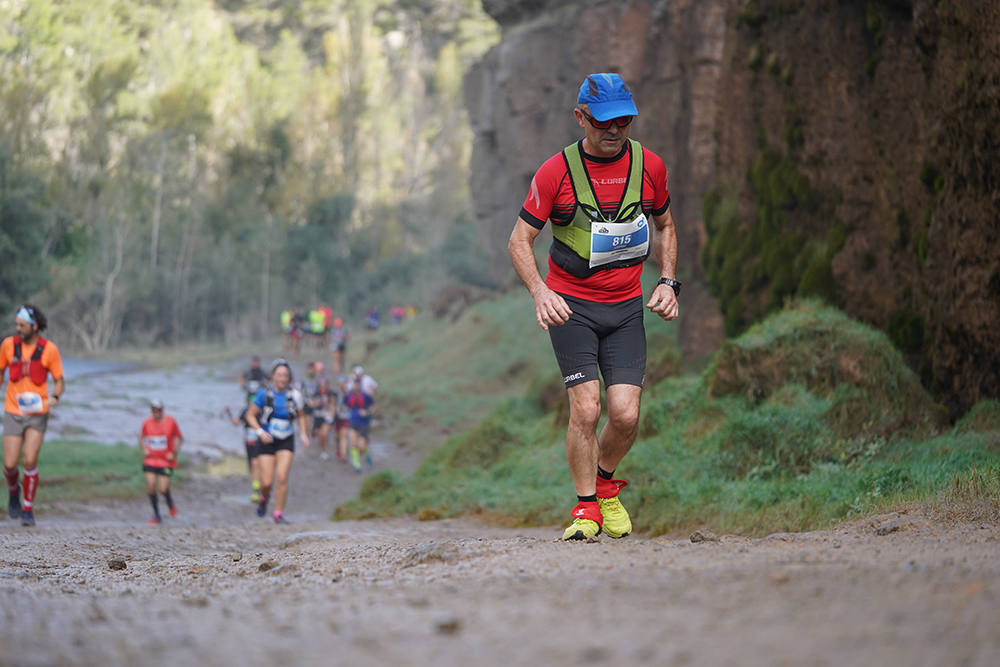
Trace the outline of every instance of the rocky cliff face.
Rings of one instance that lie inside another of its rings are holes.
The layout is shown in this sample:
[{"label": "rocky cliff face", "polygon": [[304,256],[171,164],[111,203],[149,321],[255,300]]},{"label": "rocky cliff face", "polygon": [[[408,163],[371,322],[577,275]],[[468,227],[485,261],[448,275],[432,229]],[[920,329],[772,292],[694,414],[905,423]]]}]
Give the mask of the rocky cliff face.
[{"label": "rocky cliff face", "polygon": [[606,2],[484,0],[484,8],[501,23],[503,39],[466,78],[466,94],[475,136],[472,190],[496,275],[511,276],[504,246],[534,170],[545,159],[578,136],[571,112],[579,82],[592,71],[619,71],[633,89],[641,113],[632,135],[663,156],[670,170],[672,206],[680,241],[680,277],[686,281],[681,337],[688,355],[715,350],[724,328],[738,329],[795,295],[819,293],[854,316],[887,330],[927,383],[956,413],[985,396],[1000,396],[1000,171],[996,167],[1000,118],[1000,6],[971,0],[772,0],[697,0]]},{"label": "rocky cliff face", "polygon": [[[925,384],[957,413],[985,396],[1000,396],[1000,172],[997,167],[1000,114],[1000,5],[972,0],[834,2],[811,0],[800,2],[740,2],[730,7],[718,108],[718,182],[738,197],[742,231],[761,219],[761,204],[778,207],[768,183],[752,179],[764,150],[777,155],[802,181],[813,205],[785,206],[786,228],[771,231],[786,236],[801,233],[801,245],[822,244],[829,269],[814,255],[817,270],[796,286],[821,293],[855,317],[885,329],[921,373]],[[744,290],[733,295],[748,305],[751,295]],[[742,267],[745,274],[761,267],[749,262]],[[775,276],[764,274],[763,293]]]}]

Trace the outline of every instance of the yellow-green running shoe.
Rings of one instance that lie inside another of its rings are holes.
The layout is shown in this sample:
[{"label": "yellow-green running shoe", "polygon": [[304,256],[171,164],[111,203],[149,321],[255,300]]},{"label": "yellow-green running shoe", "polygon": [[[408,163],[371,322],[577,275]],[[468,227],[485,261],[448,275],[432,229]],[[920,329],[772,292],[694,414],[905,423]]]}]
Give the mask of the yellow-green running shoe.
[{"label": "yellow-green running shoe", "polygon": [[601,527],[597,522],[586,519],[575,519],[569,527],[565,530],[562,540],[585,540],[593,538],[600,532]]},{"label": "yellow-green running shoe", "polygon": [[601,530],[601,513],[598,503],[592,502],[579,502],[571,514],[575,519],[565,531],[562,540],[588,540],[597,536]]},{"label": "yellow-green running shoe", "polygon": [[628,513],[618,498],[619,492],[629,483],[624,480],[616,479],[605,479],[598,477],[596,486],[597,490],[598,501],[603,518],[602,531],[612,538],[620,538],[629,534],[633,528]]},{"label": "yellow-green running shoe", "polygon": [[633,528],[628,513],[620,501],[617,497],[605,498],[598,497],[598,501],[603,517],[602,531],[612,538],[620,538],[629,534]]}]

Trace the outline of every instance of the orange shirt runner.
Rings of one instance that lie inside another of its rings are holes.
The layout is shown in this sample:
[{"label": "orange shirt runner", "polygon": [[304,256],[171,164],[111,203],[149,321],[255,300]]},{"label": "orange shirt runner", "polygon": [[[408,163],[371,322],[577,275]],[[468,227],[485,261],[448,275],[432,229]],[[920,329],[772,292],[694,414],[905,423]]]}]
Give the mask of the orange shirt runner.
[{"label": "orange shirt runner", "polygon": [[[36,384],[31,380],[30,373],[25,372],[20,379],[8,383],[4,408],[7,413],[22,416],[49,413],[48,383]],[[63,369],[58,348],[50,339],[46,341],[40,360],[42,365],[55,380],[63,377]],[[0,344],[0,372],[6,369],[14,362],[14,337],[7,337]],[[28,365],[38,343],[29,345],[21,342],[21,362]]]}]

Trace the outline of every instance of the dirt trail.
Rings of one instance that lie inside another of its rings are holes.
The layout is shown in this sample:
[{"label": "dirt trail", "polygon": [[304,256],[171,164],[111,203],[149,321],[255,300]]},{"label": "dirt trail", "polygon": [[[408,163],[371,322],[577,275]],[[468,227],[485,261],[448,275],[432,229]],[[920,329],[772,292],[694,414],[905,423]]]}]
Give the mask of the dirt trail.
[{"label": "dirt trail", "polygon": [[[160,526],[146,526],[146,500],[44,508],[34,530],[0,518],[0,665],[269,665],[276,664],[509,665],[618,663],[644,665],[1000,665],[1000,529],[995,526],[940,526],[914,515],[889,516],[817,533],[776,535],[754,540],[730,536],[693,543],[688,539],[641,537],[568,544],[557,542],[558,527],[516,530],[486,526],[469,519],[423,522],[402,519],[335,523],[325,519],[336,502],[355,495],[361,480],[340,463],[320,461],[314,451],[296,455],[288,513],[296,523],[282,527],[253,516],[243,476],[193,477],[176,490],[181,516]],[[390,449],[379,465],[415,463]]]}]

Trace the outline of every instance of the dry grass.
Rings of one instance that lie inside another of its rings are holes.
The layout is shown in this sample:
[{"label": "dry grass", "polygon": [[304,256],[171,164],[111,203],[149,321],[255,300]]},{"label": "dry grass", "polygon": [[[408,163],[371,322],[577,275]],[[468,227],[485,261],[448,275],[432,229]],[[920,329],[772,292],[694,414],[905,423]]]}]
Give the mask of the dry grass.
[{"label": "dry grass", "polygon": [[934,499],[926,503],[924,509],[928,514],[938,520],[962,523],[1000,523],[1000,465],[994,465],[984,470],[974,466],[969,472],[952,480],[951,484]]}]

